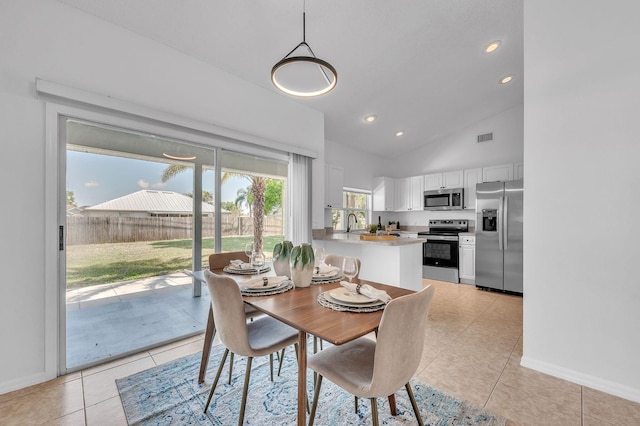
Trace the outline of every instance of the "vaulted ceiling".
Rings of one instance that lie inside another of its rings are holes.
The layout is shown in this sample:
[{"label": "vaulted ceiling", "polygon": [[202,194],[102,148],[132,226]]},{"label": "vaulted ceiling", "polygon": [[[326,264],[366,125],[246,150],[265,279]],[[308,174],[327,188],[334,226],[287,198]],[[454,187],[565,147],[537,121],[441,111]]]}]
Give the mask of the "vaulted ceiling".
[{"label": "vaulted ceiling", "polygon": [[[317,56],[331,63],[338,71],[338,84],[332,92],[317,98],[291,98],[325,114],[325,137],[329,140],[382,156],[398,156],[457,130],[523,103],[523,0],[306,0],[306,40]],[[64,3],[204,61],[264,88],[279,93],[270,80],[271,67],[301,41],[303,0],[58,0]],[[490,54],[484,52],[484,47],[495,39],[502,42],[498,50]],[[373,113],[379,118],[368,125],[362,118]],[[508,84],[500,84],[499,79],[512,74],[514,79]],[[404,131],[404,136],[396,137],[397,131]]]}]

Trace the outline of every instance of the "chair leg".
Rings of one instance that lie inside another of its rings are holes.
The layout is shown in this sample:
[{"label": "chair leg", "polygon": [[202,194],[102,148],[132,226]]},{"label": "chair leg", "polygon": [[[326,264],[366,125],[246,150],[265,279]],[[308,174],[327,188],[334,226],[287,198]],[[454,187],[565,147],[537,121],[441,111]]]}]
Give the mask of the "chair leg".
[{"label": "chair leg", "polygon": [[309,424],[308,426],[313,426],[315,414],[316,412],[319,396],[321,386],[323,377],[324,376],[318,375],[317,383],[315,384],[314,395],[311,411],[310,413]]},{"label": "chair leg", "polygon": [[355,412],[357,415],[358,411],[358,397],[356,396],[354,396],[354,402]]},{"label": "chair leg", "polygon": [[405,388],[408,394],[419,426],[424,426],[424,424],[419,411],[414,395],[411,388],[410,383],[405,384]]},{"label": "chair leg", "polygon": [[282,366],[284,357],[285,348],[284,347],[279,355],[279,365],[277,375],[280,376]]},{"label": "chair leg", "polygon": [[249,384],[251,368],[253,357],[248,357],[247,360],[246,370],[241,405],[241,409],[238,424],[238,426],[242,426],[244,421],[245,410]]},{"label": "chair leg", "polygon": [[273,381],[273,353],[271,353],[270,355],[269,353],[270,371],[270,379],[272,383]]},{"label": "chair leg", "polygon": [[234,354],[235,353],[231,352],[230,357],[230,365],[229,372],[228,383],[230,386],[232,379],[232,375],[234,360]]},{"label": "chair leg", "polygon": [[376,398],[370,398],[371,403],[372,421],[373,426],[377,426],[379,425],[378,412],[377,402]]},{"label": "chair leg", "polygon": [[229,349],[225,349],[224,353],[217,372],[214,382],[212,386],[207,400],[204,409],[205,414],[207,410],[213,395],[219,379],[221,374],[222,369],[226,360],[227,356],[229,352]]}]

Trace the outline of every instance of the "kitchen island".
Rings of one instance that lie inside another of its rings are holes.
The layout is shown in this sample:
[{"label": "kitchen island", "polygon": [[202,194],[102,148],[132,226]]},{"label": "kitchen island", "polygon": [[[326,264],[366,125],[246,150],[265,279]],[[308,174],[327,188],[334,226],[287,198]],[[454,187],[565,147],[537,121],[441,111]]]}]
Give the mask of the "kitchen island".
[{"label": "kitchen island", "polygon": [[322,237],[314,239],[313,247],[324,247],[326,254],[334,254],[359,258],[362,263],[360,278],[365,280],[383,283],[417,291],[422,289],[422,249],[425,239],[419,238],[398,238],[394,240],[381,240],[377,241],[361,240],[359,233],[329,233]]}]

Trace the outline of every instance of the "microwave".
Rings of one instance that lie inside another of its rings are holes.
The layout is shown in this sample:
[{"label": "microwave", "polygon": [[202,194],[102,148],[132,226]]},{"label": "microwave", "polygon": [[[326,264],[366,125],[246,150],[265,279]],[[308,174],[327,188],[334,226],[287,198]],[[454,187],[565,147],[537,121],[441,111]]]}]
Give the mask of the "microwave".
[{"label": "microwave", "polygon": [[423,204],[424,210],[460,210],[464,208],[464,188],[455,188],[453,189],[445,189],[424,191]]}]

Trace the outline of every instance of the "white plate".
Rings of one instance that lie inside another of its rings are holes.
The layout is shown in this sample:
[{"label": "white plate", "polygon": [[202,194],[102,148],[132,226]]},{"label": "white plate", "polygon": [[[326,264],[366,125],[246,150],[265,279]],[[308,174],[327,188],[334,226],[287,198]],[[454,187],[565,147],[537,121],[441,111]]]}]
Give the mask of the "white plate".
[{"label": "white plate", "polygon": [[330,291],[323,292],[323,294],[328,301],[339,305],[353,307],[362,307],[360,308],[379,306],[384,304],[384,302],[379,300],[372,300],[368,298],[368,303],[352,303],[339,300],[332,297],[332,293],[335,293],[335,289]]},{"label": "white plate", "polygon": [[284,280],[278,284],[270,284],[266,286],[262,287],[246,287],[242,286],[242,283],[240,283],[241,290],[244,292],[260,292],[269,290],[273,290],[281,288],[287,286],[289,281],[288,280]]},{"label": "white plate", "polygon": [[[250,275],[255,274],[257,273],[256,269],[247,269],[237,268],[230,265],[223,268],[223,271],[228,273],[237,274],[241,274]],[[262,273],[266,272],[270,270],[270,266],[267,266],[260,269],[260,273]]]},{"label": "white plate", "polygon": [[325,279],[336,277],[339,273],[339,271],[330,271],[332,272],[324,273],[315,273],[313,274],[313,278],[322,279],[324,278]]},{"label": "white plate", "polygon": [[343,287],[338,289],[332,290],[329,294],[332,298],[341,302],[345,302],[353,304],[358,304],[369,303],[375,300],[361,294],[353,293]]}]

